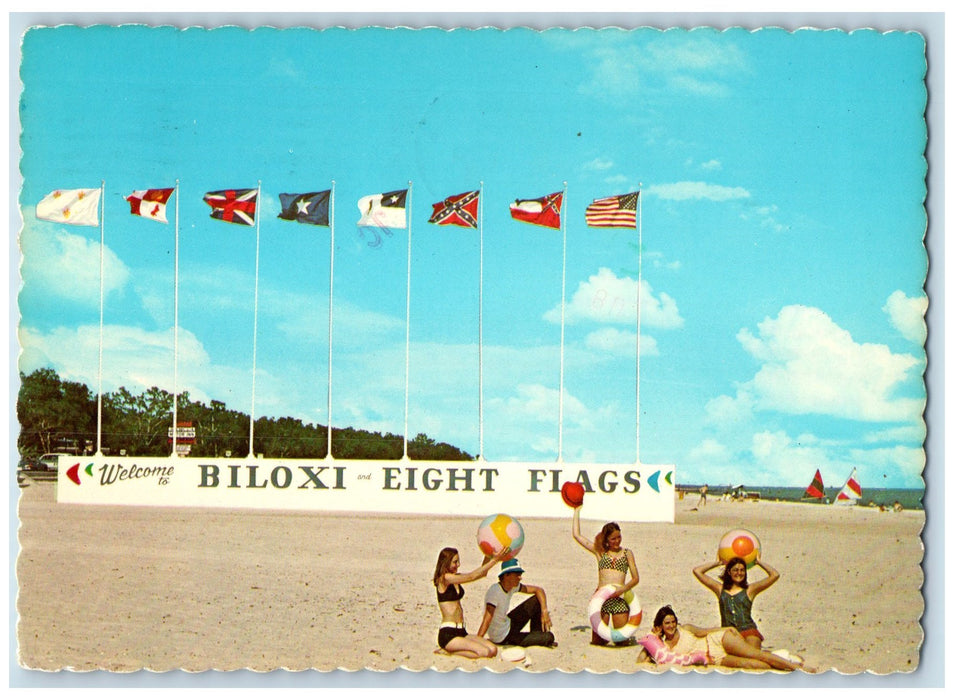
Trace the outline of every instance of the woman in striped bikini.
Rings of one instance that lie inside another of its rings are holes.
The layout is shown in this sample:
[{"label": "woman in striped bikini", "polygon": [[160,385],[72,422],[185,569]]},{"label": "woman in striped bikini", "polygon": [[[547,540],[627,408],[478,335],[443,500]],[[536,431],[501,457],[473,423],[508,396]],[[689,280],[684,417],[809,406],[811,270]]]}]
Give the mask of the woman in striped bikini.
[{"label": "woman in striped bikini", "polygon": [[491,641],[466,632],[461,602],[464,592],[462,585],[485,577],[492,567],[504,559],[510,552],[509,546],[491,558],[486,556],[480,568],[465,574],[458,573],[460,566],[459,550],[446,546],[439,554],[433,579],[441,615],[441,623],[438,635],[438,643],[441,648],[450,653],[472,658],[491,658],[497,655],[497,648]]},{"label": "woman in striped bikini", "polygon": [[[616,596],[605,601],[601,608],[601,619],[608,625],[612,617],[612,626],[617,629],[626,625],[629,619],[629,606],[621,596],[639,583],[639,576],[632,550],[621,548],[622,537],[619,525],[614,522],[606,523],[592,542],[582,536],[580,528],[580,507],[574,508],[572,531],[573,539],[598,559],[598,589],[607,585],[617,585]],[[608,644],[594,630],[591,643],[595,645]],[[631,578],[626,582],[627,574]]]}]

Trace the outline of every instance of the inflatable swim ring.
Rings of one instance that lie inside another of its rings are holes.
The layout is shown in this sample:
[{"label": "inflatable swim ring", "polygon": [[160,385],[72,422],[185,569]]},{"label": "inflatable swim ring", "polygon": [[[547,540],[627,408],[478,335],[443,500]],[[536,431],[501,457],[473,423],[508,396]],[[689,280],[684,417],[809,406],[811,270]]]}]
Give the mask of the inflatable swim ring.
[{"label": "inflatable swim ring", "polygon": [[631,590],[623,594],[623,598],[630,607],[630,617],[626,624],[619,628],[614,628],[608,623],[603,621],[601,615],[601,607],[605,601],[617,596],[616,592],[620,586],[610,584],[598,588],[590,600],[587,611],[592,628],[601,638],[608,642],[619,643],[629,640],[635,633],[642,618],[642,611],[638,600]]},{"label": "inflatable swim ring", "polygon": [[687,654],[682,654],[676,653],[669,649],[663,641],[657,636],[653,634],[649,634],[639,640],[639,644],[644,648],[657,664],[698,665],[707,665],[708,661],[706,653],[700,650]]}]

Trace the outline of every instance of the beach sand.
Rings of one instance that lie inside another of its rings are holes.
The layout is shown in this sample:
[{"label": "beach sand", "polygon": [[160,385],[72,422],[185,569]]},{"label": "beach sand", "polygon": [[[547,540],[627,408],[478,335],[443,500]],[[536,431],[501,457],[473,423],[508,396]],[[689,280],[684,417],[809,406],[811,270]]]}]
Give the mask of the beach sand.
[{"label": "beach sand", "polygon": [[[598,580],[595,558],[571,540],[571,510],[560,520],[521,518],[527,538],[519,559],[526,571],[523,582],[545,587],[559,647],[527,649],[529,664],[496,659],[476,661],[435,653],[439,613],[431,579],[439,550],[446,545],[460,549],[463,572],[478,567],[482,558],[475,541],[476,518],[180,508],[65,505],[55,503],[55,484],[31,482],[23,489],[19,506],[18,611],[18,660],[22,667],[46,670],[171,670],[374,669],[531,671],[659,671],[653,664],[635,663],[639,648],[592,647],[585,608]],[[764,560],[780,571],[782,579],[756,599],[753,612],[769,648],[790,649],[819,671],[892,673],[916,670],[922,638],[922,511],[880,512],[876,509],[767,502],[724,502],[713,499],[696,511],[697,496],[677,500],[675,524],[621,522],[624,547],[633,548],[641,580],[635,591],[645,611],[638,637],[649,631],[656,609],[671,602],[682,621],[708,627],[720,624],[716,598],[692,577],[691,567],[713,559],[721,534],[739,526],[760,536]],[[485,589],[496,580],[496,568],[488,578],[467,585],[463,604],[468,630],[477,631]],[[583,532],[591,539],[603,523],[588,520],[583,505]]]}]

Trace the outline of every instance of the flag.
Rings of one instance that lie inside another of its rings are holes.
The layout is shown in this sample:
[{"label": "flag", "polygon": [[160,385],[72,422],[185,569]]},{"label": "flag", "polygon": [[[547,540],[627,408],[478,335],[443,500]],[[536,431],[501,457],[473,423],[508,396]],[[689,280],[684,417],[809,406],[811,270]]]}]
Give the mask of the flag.
[{"label": "flag", "polygon": [[428,222],[440,225],[454,225],[471,228],[477,228],[479,191],[472,191],[448,197],[443,202],[433,204],[433,214]]},{"label": "flag", "polygon": [[562,192],[558,192],[536,199],[516,200],[510,207],[512,218],[536,225],[560,229],[560,212],[562,204]]},{"label": "flag", "polygon": [[56,190],[45,196],[36,206],[36,218],[44,220],[74,225],[93,226],[99,225],[99,206],[101,190],[97,189]]},{"label": "flag", "polygon": [[636,214],[639,192],[629,193],[629,194],[613,196],[594,200],[587,208],[585,212],[586,225],[593,227],[611,227],[636,228]]},{"label": "flag", "polygon": [[257,189],[234,189],[209,192],[203,197],[204,201],[212,207],[211,217],[222,221],[244,225],[253,225],[256,209]]},{"label": "flag", "polygon": [[361,216],[356,225],[360,226],[370,226],[386,228],[407,228],[406,217],[406,201],[408,189],[366,196],[359,199],[358,206]]},{"label": "flag", "polygon": [[282,210],[278,217],[285,220],[322,226],[329,226],[330,189],[318,192],[299,194],[289,194],[283,193],[279,194]]},{"label": "flag", "polygon": [[168,224],[166,217],[166,204],[175,188],[153,189],[134,191],[125,199],[130,203],[131,214]]}]

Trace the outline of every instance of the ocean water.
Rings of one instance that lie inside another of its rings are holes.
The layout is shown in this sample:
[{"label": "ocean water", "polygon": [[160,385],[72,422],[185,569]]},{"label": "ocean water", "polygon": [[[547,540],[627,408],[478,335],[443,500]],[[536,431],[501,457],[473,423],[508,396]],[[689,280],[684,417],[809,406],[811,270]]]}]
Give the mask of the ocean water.
[{"label": "ocean water", "polygon": [[[859,504],[867,506],[872,502],[877,506],[882,505],[890,508],[896,500],[906,509],[923,510],[924,489],[863,488]],[[761,499],[797,502],[801,502],[805,492],[805,487],[788,487],[745,485],[746,492],[759,492]],[[833,502],[842,487],[827,487],[824,490],[829,502]],[[726,489],[709,484],[709,498],[719,498]],[[689,491],[697,491],[701,485],[678,485],[677,488]],[[815,499],[805,499],[803,502],[825,504]]]}]

